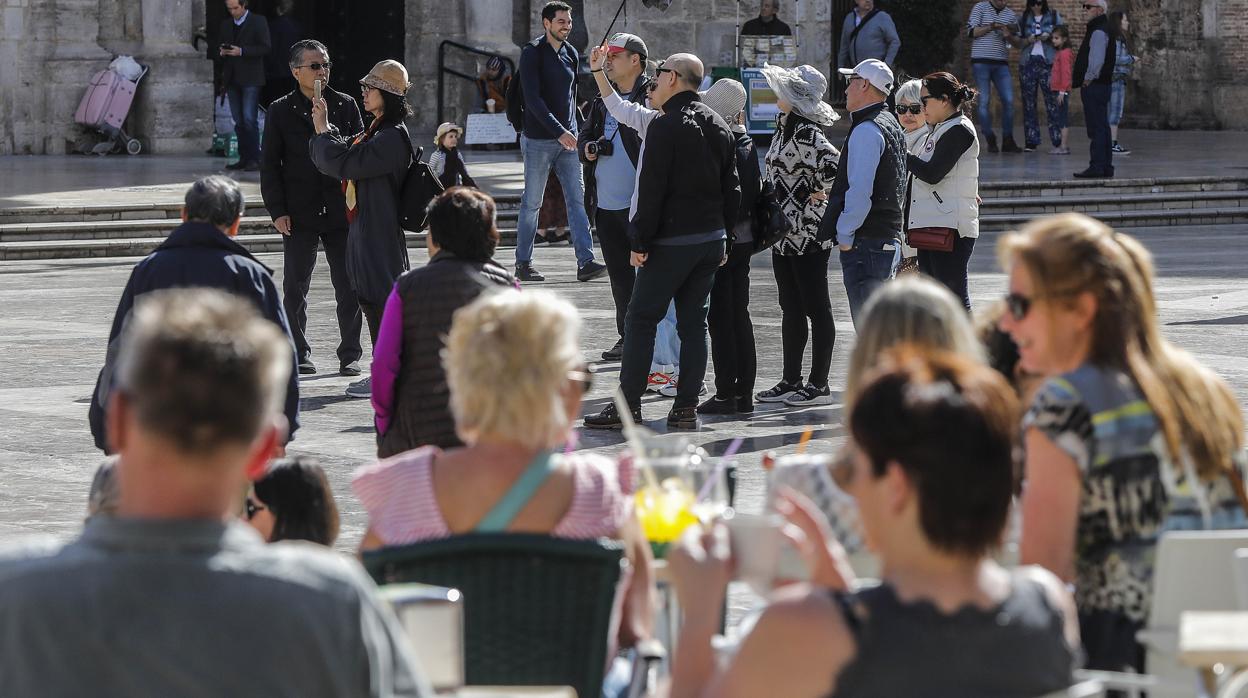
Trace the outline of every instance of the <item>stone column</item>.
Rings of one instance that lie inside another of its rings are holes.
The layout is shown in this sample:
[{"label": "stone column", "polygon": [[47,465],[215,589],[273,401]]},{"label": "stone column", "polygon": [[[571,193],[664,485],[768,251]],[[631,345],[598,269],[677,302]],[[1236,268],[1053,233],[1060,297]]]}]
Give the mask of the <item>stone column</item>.
[{"label": "stone column", "polygon": [[511,3],[500,0],[465,0],[465,26],[470,29],[470,39],[472,44],[480,48],[508,55],[514,54],[514,43],[512,38],[513,26],[513,10]]},{"label": "stone column", "polygon": [[143,142],[145,153],[195,153],[205,148],[211,138],[213,118],[212,63],[191,45],[192,30],[202,18],[194,16],[195,4],[190,0],[141,0],[143,37],[137,60],[151,69],[139,87],[137,102],[131,113],[130,130]]},{"label": "stone column", "polygon": [[23,72],[34,77],[43,95],[42,113],[30,114],[39,121],[28,125],[32,130],[32,152],[49,154],[65,154],[81,136],[80,128],[74,125],[73,116],[87,88],[91,75],[106,67],[112,56],[98,46],[97,40],[99,25],[97,0],[56,0],[41,7],[31,5],[32,32],[30,39],[30,56],[44,56],[43,66],[36,66],[27,61]]}]

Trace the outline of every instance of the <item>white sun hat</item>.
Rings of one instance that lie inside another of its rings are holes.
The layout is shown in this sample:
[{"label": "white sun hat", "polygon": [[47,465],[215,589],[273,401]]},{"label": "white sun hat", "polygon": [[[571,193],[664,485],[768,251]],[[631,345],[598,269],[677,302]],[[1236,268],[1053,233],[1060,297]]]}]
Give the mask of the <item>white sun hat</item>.
[{"label": "white sun hat", "polygon": [[827,90],[828,82],[826,77],[811,65],[802,65],[792,69],[765,64],[761,70],[768,84],[778,97],[792,105],[794,111],[813,122],[826,126],[832,124],[840,118],[834,109],[822,99]]}]

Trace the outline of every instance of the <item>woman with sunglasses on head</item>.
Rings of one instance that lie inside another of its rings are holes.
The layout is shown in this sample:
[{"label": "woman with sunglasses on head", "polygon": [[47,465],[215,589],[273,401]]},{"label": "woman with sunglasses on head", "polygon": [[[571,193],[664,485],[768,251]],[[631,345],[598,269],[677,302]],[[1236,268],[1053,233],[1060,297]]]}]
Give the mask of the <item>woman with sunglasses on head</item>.
[{"label": "woman with sunglasses on head", "polygon": [[653,612],[652,557],[632,508],[632,464],[566,448],[592,377],[581,353],[579,313],[571,303],[545,291],[507,289],[485,294],[455,313],[441,356],[445,368],[451,414],[464,447],[444,450],[428,445],[357,470],[351,484],[368,515],[368,528],[361,545],[362,551],[472,533],[533,533],[573,539],[615,538],[625,542],[631,572],[619,636],[621,647],[648,636]]},{"label": "woman with sunglasses on head", "polygon": [[1001,241],[999,258],[1009,274],[1008,310],[999,323],[1018,345],[1020,368],[1046,377],[1023,420],[1026,456],[1022,506],[1021,561],[1042,565],[1074,585],[1089,669],[1143,671],[1144,652],[1135,635],[1148,619],[1155,547],[1162,530],[1244,527],[1242,488],[1244,423],[1240,409],[1224,381],[1161,336],[1153,292],[1151,256],[1137,241],[1085,216],[1071,213],[1039,219]]},{"label": "woman with sunglasses on head", "polygon": [[[348,274],[366,320],[372,342],[376,344],[381,324],[384,304],[399,275],[410,267],[405,235],[400,225],[397,183],[403,182],[412,158],[411,140],[403,120],[412,113],[405,97],[409,85],[407,70],[397,61],[385,60],[378,63],[360,82],[364,107],[374,118],[361,134],[341,134],[327,119],[326,104],[323,98],[313,98],[312,118],[316,133],[309,145],[313,162],[322,173],[343,180],[349,226],[347,257]],[[371,381],[370,376],[349,386],[346,393],[353,397],[370,397]]]},{"label": "woman with sunglasses on head", "polygon": [[339,516],[334,497],[323,469],[310,459],[295,457],[275,461],[261,478],[254,482],[244,504],[243,517],[268,542],[287,540],[303,540],[331,547],[337,538],[339,527]]},{"label": "woman with sunglasses on head", "polygon": [[979,143],[974,124],[963,112],[977,97],[977,92],[947,72],[936,72],[923,78],[920,98],[925,120],[931,130],[907,157],[907,166],[911,176],[905,216],[907,243],[918,249],[919,270],[946,285],[960,299],[967,310],[971,309],[968,286],[968,265],[979,233],[978,164]]},{"label": "woman with sunglasses on head", "polygon": [[[924,117],[921,99],[922,80],[912,79],[902,84],[894,94],[896,116],[904,131],[907,152],[916,152],[921,142],[931,130]],[[918,272],[917,251],[902,241],[902,261],[896,273]]]}]

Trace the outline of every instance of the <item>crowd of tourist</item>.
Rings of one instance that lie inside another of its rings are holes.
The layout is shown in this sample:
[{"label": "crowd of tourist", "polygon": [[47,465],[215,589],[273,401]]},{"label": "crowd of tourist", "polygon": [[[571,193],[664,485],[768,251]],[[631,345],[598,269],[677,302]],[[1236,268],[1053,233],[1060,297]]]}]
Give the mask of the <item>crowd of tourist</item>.
[{"label": "crowd of tourist", "polygon": [[[1137,632],[1148,622],[1156,546],[1163,531],[1248,527],[1243,414],[1225,382],[1160,334],[1151,256],[1137,240],[1079,213],[1042,217],[1001,239],[996,249],[1009,291],[1000,301],[972,303],[967,270],[978,237],[980,130],[991,152],[999,149],[986,107],[991,89],[1013,102],[1001,44],[1023,45],[1024,149],[1040,147],[1035,90],[1044,94],[1053,148],[1066,147],[1058,116],[1069,96],[1054,67],[1072,62],[1060,16],[1035,0],[1020,19],[1000,0],[979,2],[970,18],[977,91],[946,71],[898,84],[887,61],[869,56],[841,70],[851,126],[838,149],[823,131],[841,117],[826,101],[828,78],[811,65],[762,71],[780,102],[775,137],[763,159],[744,130],[745,86],[728,78],[701,89],[707,71],[697,55],[674,53],[647,76],[648,49],[641,37],[619,33],[589,55],[599,94],[579,130],[571,92],[570,6],[554,0],[540,10],[545,34],[524,47],[519,68],[526,186],[514,274],[494,260],[499,242],[494,199],[474,186],[457,152],[459,126],[439,127],[431,173],[447,187],[426,207],[428,264],[409,270],[399,199],[414,152],[405,126],[407,70],[384,60],[360,80],[368,128],[345,96],[321,90],[330,60],[323,44],[303,40],[289,54],[296,86],[266,123],[264,198],[288,243],[284,304],[269,270],[234,239],[246,206],[236,181],[213,175],[187,190],[182,225],[133,271],[119,303],[89,414],[95,444],[109,456],[92,483],[84,532],[73,540],[0,546],[0,695],[119,695],[433,696],[433,691],[397,619],[357,561],[335,552],[340,510],[321,466],[285,450],[299,427],[298,374],[314,372],[305,336],[308,283],[318,240],[332,246],[343,372],[354,376],[361,311],[373,341],[371,374],[350,392],[371,397],[379,459],[356,470],[350,486],[368,518],[359,554],[471,534],[521,533],[569,540],[619,540],[624,561],[606,660],[656,637],[656,557],[634,507],[642,480],[633,452],[611,457],[575,450],[575,427],[620,428],[642,421],[641,404],[661,322],[679,337],[679,371],[668,429],[698,429],[701,418],[752,413],[757,403],[831,405],[831,359],[836,336],[827,271],[835,247],[856,334],[842,397],[847,440],[828,472],[852,498],[862,541],[880,565],[879,580],[860,579],[836,533],[844,522],[787,487],[774,501],[810,574],[809,582],[776,581],[764,610],[727,658],[715,654],[728,585],[744,559],[721,521],[688,526],[664,563],[683,612],[671,662],[671,696],[1039,696],[1070,687],[1079,668],[1146,671]],[[602,358],[621,361],[618,402],[582,416],[595,379],[572,302],[520,283],[542,280],[530,262],[538,206],[552,168],[564,186],[582,281],[609,274],[618,341]],[[1108,118],[1115,76],[1132,63],[1125,15],[1105,19],[1101,0],[1087,0],[1091,31],[1072,68],[1088,102],[1105,98]],[[751,258],[769,248],[781,316],[782,380],[755,395],[758,350],[749,310]],[[866,47],[889,36],[872,0],[860,0],[844,30]],[[487,103],[509,91],[501,63],[481,86]],[[1112,167],[1109,122],[1094,143],[1093,166]],[[709,331],[716,391],[700,404]],[[1019,566],[998,562],[1007,539],[1018,542]],[[589,217],[594,218],[606,265],[594,262]],[[1000,148],[1017,150],[1006,116]],[[617,695],[619,676],[610,671],[603,695]],[[922,275],[894,278],[909,258]]]}]

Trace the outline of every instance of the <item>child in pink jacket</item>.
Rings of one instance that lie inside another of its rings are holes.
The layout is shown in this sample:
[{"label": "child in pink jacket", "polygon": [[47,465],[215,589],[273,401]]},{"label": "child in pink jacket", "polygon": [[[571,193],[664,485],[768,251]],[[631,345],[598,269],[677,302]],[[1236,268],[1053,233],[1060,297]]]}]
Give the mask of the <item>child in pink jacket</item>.
[{"label": "child in pink jacket", "polygon": [[1052,154],[1067,155],[1071,153],[1067,142],[1068,134],[1069,103],[1072,87],[1073,53],[1069,46],[1069,32],[1066,26],[1059,25],[1054,28],[1050,41],[1057,50],[1053,61],[1050,79],[1050,88],[1055,95],[1058,106],[1054,115],[1061,130],[1061,144],[1050,151]]}]

